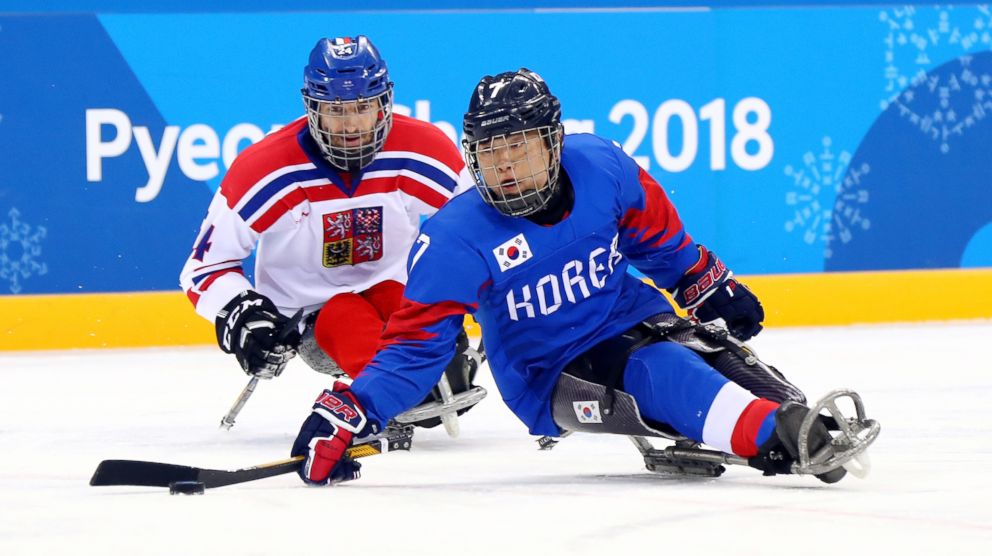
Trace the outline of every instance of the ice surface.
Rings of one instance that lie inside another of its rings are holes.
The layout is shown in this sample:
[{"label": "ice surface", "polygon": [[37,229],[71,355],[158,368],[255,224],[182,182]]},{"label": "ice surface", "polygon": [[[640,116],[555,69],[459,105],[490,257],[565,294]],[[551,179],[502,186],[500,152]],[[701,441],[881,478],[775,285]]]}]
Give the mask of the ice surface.
[{"label": "ice surface", "polygon": [[733,467],[720,479],[671,479],[647,473],[632,443],[619,436],[572,435],[550,452],[538,452],[532,437],[501,402],[487,372],[481,376],[491,396],[461,419],[462,437],[453,441],[440,429],[417,431],[414,451],[366,458],[363,479],[328,489],[306,488],[294,474],[207,491],[206,496],[170,496],[166,489],[87,486],[94,468],[103,458],[140,459],[230,469],[286,458],[297,429],[326,380],[296,359],[281,378],[260,385],[231,431],[218,430],[218,422],[247,381],[231,357],[211,348],[0,354],[0,554],[465,554],[780,554],[992,554],[992,391],[992,321],[960,323],[767,330],[751,345],[814,398],[838,386],[861,392],[869,415],[882,423],[882,434],[871,451],[873,472],[866,480],[849,479],[827,486],[810,477],[763,477],[755,470]]}]

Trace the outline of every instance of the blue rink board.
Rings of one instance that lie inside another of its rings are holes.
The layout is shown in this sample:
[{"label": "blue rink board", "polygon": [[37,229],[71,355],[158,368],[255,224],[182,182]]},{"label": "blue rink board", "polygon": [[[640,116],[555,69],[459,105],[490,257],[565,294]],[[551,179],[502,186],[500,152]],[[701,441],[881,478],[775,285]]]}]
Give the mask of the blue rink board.
[{"label": "blue rink board", "polygon": [[[665,186],[694,238],[719,253],[740,274],[757,274],[992,266],[992,124],[992,15],[986,5],[879,7],[721,9],[713,11],[356,13],[93,14],[0,17],[0,74],[5,76],[0,105],[0,294],[172,290],[211,197],[231,156],[264,133],[301,115],[300,72],[315,39],[328,34],[370,34],[389,63],[399,109],[435,123],[458,140],[461,114],[478,77],[526,65],[542,74],[562,101],[569,130],[591,130],[619,141]],[[163,171],[149,170],[138,145],[143,137],[157,155],[168,125],[179,146]],[[118,132],[131,139],[118,155],[111,146]]]}]

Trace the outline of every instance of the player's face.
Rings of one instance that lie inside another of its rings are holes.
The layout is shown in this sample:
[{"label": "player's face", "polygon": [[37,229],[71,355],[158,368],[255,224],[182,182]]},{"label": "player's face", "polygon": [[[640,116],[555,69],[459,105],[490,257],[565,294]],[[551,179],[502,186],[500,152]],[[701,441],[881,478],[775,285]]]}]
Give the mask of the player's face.
[{"label": "player's face", "polygon": [[550,153],[546,141],[537,129],[499,136],[487,141],[480,141],[477,150],[477,158],[484,182],[489,189],[498,197],[515,197],[521,194],[544,188],[549,182]]},{"label": "player's face", "polygon": [[380,119],[382,113],[379,98],[336,103],[326,102],[320,104],[319,111],[319,124],[322,130],[330,134],[331,144],[334,148],[347,149],[357,149],[372,142],[376,126]]}]

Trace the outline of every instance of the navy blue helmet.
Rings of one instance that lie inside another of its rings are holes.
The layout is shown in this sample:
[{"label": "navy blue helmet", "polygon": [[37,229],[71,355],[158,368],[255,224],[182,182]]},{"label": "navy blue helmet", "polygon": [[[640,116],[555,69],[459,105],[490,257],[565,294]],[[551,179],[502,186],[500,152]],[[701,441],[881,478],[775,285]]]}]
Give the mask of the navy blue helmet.
[{"label": "navy blue helmet", "polygon": [[367,166],[381,149],[391,128],[393,105],[392,94],[393,84],[390,80],[386,64],[375,47],[367,37],[360,35],[353,38],[348,37],[319,40],[309,55],[309,63],[305,66],[302,93],[307,112],[310,133],[327,160],[339,169],[353,173]]},{"label": "navy blue helmet", "polygon": [[539,74],[525,68],[484,78],[476,86],[463,121],[464,138],[463,148],[467,165],[475,180],[476,188],[486,202],[508,216],[523,216],[537,212],[546,206],[557,191],[563,133],[560,104]]}]

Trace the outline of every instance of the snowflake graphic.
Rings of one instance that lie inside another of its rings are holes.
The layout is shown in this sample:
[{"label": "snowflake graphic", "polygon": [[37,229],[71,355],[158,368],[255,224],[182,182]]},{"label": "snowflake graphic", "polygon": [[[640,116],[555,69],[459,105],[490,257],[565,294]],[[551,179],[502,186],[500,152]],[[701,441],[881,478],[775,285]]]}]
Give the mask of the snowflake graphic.
[{"label": "snowflake graphic", "polygon": [[42,252],[41,244],[47,234],[46,228],[41,226],[33,227],[20,221],[20,213],[15,207],[8,212],[9,221],[4,223],[0,224],[0,279],[8,281],[10,285],[10,291],[16,295],[22,290],[21,281],[35,275],[43,275],[48,273],[47,264],[38,260]]},{"label": "snowflake graphic", "polygon": [[[871,222],[861,214],[861,208],[869,202],[869,191],[863,187],[864,178],[870,173],[871,169],[869,163],[863,162],[858,168],[848,168],[844,178],[838,189],[833,211],[833,225],[838,237],[843,244],[849,243],[854,237],[855,229],[868,230],[871,226]],[[830,258],[832,252],[827,248],[825,257]]]},{"label": "snowflake graphic", "polygon": [[833,255],[828,246],[836,229],[840,232],[842,241],[846,243],[853,238],[852,229],[859,227],[867,229],[870,223],[860,215],[860,205],[868,202],[868,194],[866,190],[859,189],[862,177],[870,171],[867,164],[844,175],[851,160],[851,154],[845,150],[836,155],[832,149],[831,137],[823,137],[821,153],[809,151],[804,155],[802,167],[797,169],[790,165],[785,166],[784,174],[791,178],[793,190],[786,193],[786,205],[793,208],[793,217],[784,223],[786,232],[801,231],[803,241],[809,245],[824,245],[824,257],[829,258]]},{"label": "snowflake graphic", "polygon": [[947,154],[951,148],[950,140],[962,137],[972,128],[992,112],[992,75],[988,72],[977,74],[970,69],[972,56],[962,56],[956,60],[957,66],[950,71],[927,75],[913,81],[912,85],[892,101],[897,108],[900,116],[907,120],[912,126],[939,145],[940,152]]},{"label": "snowflake graphic", "polygon": [[[988,91],[981,92],[980,83],[988,76],[976,76],[968,70],[969,54],[992,47],[992,12],[988,5],[972,6],[939,6],[928,8],[909,6],[880,11],[879,18],[886,29],[884,60],[885,97],[880,104],[883,111],[893,104],[897,105],[900,115],[921,132],[934,138],[943,154],[950,151],[949,137],[963,135],[971,125],[963,121],[984,114]],[[960,72],[939,78],[927,73],[933,67],[955,59],[961,62]]]}]

